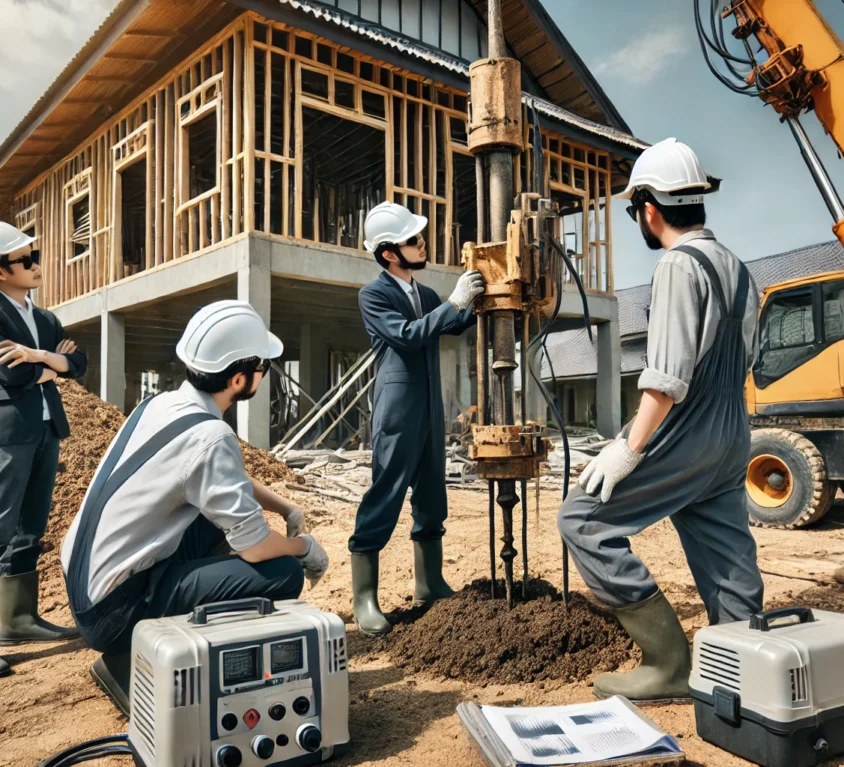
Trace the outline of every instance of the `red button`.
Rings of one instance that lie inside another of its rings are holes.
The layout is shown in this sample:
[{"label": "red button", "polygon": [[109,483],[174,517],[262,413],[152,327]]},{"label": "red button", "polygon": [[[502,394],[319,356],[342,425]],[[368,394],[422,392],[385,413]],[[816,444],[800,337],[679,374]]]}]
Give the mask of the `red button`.
[{"label": "red button", "polygon": [[261,717],[258,711],[254,709],[250,709],[244,714],[243,719],[247,726],[250,730],[254,728],[258,723]]}]

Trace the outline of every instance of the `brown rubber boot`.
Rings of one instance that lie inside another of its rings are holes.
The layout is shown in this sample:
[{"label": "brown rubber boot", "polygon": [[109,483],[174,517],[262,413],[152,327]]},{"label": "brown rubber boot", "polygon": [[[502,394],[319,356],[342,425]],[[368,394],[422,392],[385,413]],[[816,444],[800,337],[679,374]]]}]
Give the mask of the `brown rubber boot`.
[{"label": "brown rubber boot", "polygon": [[442,539],[414,540],[414,564],[415,582],[414,603],[418,605],[431,603],[439,599],[450,597],[455,593],[445,580],[442,573],[443,557]]},{"label": "brown rubber boot", "polygon": [[38,572],[33,572],[12,576],[0,576],[0,645],[66,640],[77,638],[81,634],[76,627],[67,628],[55,625],[41,618],[38,613]]},{"label": "brown rubber boot", "polygon": [[605,673],[598,676],[594,683],[594,694],[599,698],[607,698],[616,695],[623,696],[633,702],[649,702],[684,699],[690,698],[688,683],[691,670],[691,657],[689,644],[676,613],[662,592],[658,591],[654,595],[640,602],[620,608],[608,608],[618,619],[631,638],[642,649],[642,661],[636,669],[626,673]]},{"label": "brown rubber boot", "polygon": [[361,632],[368,635],[375,636],[386,634],[392,630],[392,626],[381,611],[378,602],[379,552],[351,553],[352,586],[353,590],[353,606],[356,623]]}]

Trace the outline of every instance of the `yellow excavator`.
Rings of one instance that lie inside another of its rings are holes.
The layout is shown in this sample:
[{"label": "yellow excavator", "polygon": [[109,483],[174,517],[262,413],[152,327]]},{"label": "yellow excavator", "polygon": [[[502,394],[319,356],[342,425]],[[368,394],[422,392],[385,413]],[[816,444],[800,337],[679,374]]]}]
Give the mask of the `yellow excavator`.
[{"label": "yellow excavator", "polygon": [[[747,506],[751,524],[768,527],[801,528],[819,520],[829,510],[839,485],[844,485],[844,260],[841,271],[818,274],[765,288],[760,309],[760,357],[746,384],[746,398],[752,426],[751,456],[746,480]],[[832,182],[799,121],[802,114],[813,110],[840,152],[844,152],[844,46],[811,0],[733,0],[724,6],[717,0],[695,0],[695,21],[704,57],[715,77],[735,92],[764,100],[787,122],[833,219],[833,232],[844,246],[844,206]],[[733,39],[728,46],[726,27],[729,23]]]}]

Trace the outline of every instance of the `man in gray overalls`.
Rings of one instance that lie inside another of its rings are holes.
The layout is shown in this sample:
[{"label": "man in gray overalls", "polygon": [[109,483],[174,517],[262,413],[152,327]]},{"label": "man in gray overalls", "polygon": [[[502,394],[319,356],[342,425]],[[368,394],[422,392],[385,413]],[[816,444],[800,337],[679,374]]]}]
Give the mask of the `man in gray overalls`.
[{"label": "man in gray overalls", "polygon": [[600,601],[614,613],[642,652],[642,665],[627,674],[600,674],[593,686],[598,698],[619,694],[635,701],[687,698],[690,663],[689,644],[677,616],[641,560],[632,553],[628,537],[669,516],[678,533],[711,624],[745,620],[762,608],[763,587],[746,510],[744,483],[749,454],[750,436],[743,384],[757,354],[758,293],[746,267],[705,228],[704,193],[714,190],[692,149],[672,138],[648,148],[636,162],[624,198],[632,200],[628,211],[651,249],[667,249],[654,272],[648,334],[648,365],[638,380],[643,399],[635,419],[589,464],[559,513],[558,526],[582,577]]}]

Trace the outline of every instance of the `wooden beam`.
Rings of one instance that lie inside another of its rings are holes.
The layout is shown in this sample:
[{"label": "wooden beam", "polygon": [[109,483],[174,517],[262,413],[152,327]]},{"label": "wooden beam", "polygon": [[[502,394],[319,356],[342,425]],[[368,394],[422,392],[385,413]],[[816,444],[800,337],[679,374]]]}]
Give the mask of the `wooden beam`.
[{"label": "wooden beam", "polygon": [[161,62],[159,59],[155,58],[141,56],[134,54],[107,53],[103,58],[110,60],[121,61],[131,63],[138,63],[144,65],[155,65]]}]

